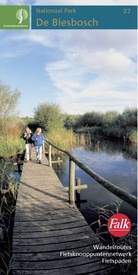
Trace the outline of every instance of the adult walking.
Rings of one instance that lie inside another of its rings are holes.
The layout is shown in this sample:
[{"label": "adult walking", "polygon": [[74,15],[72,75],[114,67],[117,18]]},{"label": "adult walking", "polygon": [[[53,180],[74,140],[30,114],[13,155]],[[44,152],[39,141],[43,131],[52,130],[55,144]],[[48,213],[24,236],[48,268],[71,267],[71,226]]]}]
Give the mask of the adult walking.
[{"label": "adult walking", "polygon": [[35,132],[31,139],[32,139],[32,140],[34,143],[35,148],[36,152],[36,156],[37,160],[39,163],[40,164],[41,164],[42,152],[43,139],[44,140],[45,140],[47,139],[43,136],[41,128],[38,127]]}]

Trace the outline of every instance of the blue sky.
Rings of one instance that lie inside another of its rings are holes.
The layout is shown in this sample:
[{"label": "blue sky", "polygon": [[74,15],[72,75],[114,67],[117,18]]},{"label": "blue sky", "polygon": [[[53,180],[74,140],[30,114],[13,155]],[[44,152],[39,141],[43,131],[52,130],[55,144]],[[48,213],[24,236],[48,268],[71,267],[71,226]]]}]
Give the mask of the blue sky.
[{"label": "blue sky", "polygon": [[[136,71],[137,65],[136,61],[137,55],[137,30],[39,30],[27,30],[23,31],[19,30],[0,30],[0,80],[10,86],[12,90],[19,89],[21,96],[18,108],[20,112],[20,116],[33,116],[34,110],[40,103],[46,102],[59,104],[63,112],[70,114],[82,114],[86,112],[97,111],[105,112],[111,110],[115,110],[121,113],[126,108],[131,108],[136,107],[137,77]],[[120,5],[120,0],[63,0],[53,0],[49,1],[43,0],[28,1],[22,0],[17,1],[9,0],[0,0],[0,5],[57,5]],[[137,0],[122,0],[121,5],[137,5]]]}]

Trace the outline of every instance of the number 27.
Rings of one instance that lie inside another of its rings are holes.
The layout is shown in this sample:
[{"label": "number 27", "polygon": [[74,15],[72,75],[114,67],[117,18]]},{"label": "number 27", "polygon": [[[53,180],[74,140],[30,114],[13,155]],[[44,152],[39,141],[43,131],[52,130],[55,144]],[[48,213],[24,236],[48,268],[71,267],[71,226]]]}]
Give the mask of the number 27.
[{"label": "number 27", "polygon": [[124,8],[123,11],[124,14],[129,14],[131,11],[132,10],[128,8]]}]

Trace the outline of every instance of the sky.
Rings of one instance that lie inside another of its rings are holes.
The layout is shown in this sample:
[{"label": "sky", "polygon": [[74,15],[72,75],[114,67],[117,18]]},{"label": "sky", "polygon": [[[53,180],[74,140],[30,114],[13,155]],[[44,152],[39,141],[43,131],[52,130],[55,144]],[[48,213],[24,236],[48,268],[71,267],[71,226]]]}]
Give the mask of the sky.
[{"label": "sky", "polygon": [[[34,109],[40,104],[45,102],[58,104],[63,113],[72,114],[83,114],[87,112],[97,111],[103,113],[114,110],[121,113],[127,108],[135,108],[137,105],[137,99],[136,95],[137,89],[137,30],[16,30],[0,30],[0,80],[11,87],[12,92],[17,88],[21,94],[19,105],[18,104],[19,115],[23,117],[27,116],[32,117],[34,114]],[[0,0],[0,5],[97,5],[120,5],[121,0],[48,0],[16,0]],[[122,0],[121,5],[133,5],[137,5],[137,0]]]}]

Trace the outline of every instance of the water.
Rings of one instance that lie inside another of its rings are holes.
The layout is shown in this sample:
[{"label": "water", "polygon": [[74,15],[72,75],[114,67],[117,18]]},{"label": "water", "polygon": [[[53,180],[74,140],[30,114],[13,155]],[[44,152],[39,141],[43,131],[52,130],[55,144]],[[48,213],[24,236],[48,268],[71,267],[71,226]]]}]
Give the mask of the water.
[{"label": "water", "polygon": [[[93,141],[89,150],[82,146],[77,147],[72,150],[72,154],[76,157],[82,162],[93,170],[101,176],[127,192],[136,195],[137,191],[137,176],[136,145],[131,145],[123,144],[119,142],[113,142],[105,140],[100,140],[99,144]],[[82,203],[78,204],[79,209],[84,216],[88,223],[90,224],[94,221],[96,213],[93,210],[95,206],[99,206],[110,205],[106,208],[112,209],[113,205],[116,201],[120,201],[120,199],[103,187],[80,168],[75,164],[75,177],[81,178],[81,184],[87,184],[87,189],[81,190],[81,197]],[[69,178],[69,161],[68,157],[64,157],[64,161],[59,170],[56,169],[56,172],[60,180],[64,186],[68,186]],[[121,207],[119,212],[121,212],[129,216],[132,222],[136,222],[136,210],[131,206],[128,203],[122,202]]]}]

